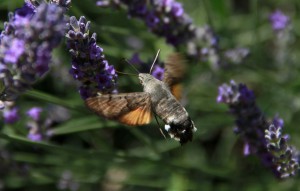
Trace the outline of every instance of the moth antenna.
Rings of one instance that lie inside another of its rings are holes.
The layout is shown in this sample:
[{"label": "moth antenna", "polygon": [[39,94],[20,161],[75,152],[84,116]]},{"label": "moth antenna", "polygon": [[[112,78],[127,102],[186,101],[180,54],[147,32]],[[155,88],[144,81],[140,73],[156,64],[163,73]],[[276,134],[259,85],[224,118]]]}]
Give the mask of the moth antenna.
[{"label": "moth antenna", "polygon": [[159,127],[160,132],[163,136],[166,140],[167,138],[163,132],[161,127],[158,121],[156,114],[154,114],[155,119]]},{"label": "moth antenna", "polygon": [[116,70],[116,73],[127,75],[137,76],[139,75],[129,73],[121,72]]},{"label": "moth antenna", "polygon": [[135,65],[133,65],[126,59],[124,59],[126,63],[130,65],[138,74],[140,73],[137,69],[137,68],[133,66]]},{"label": "moth antenna", "polygon": [[154,60],[150,69],[149,74],[151,74],[153,67],[158,58],[160,51],[160,49],[158,49],[157,53]]}]

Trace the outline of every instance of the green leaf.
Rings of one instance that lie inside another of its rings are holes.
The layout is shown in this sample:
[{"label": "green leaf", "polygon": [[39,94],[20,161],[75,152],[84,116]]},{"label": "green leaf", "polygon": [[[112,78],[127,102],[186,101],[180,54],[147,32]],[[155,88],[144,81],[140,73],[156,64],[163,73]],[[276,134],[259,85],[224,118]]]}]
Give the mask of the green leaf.
[{"label": "green leaf", "polygon": [[79,151],[75,150],[64,147],[57,146],[46,142],[36,142],[32,141],[25,137],[13,134],[10,134],[0,133],[0,138],[8,140],[16,143],[20,143],[28,145],[36,146],[47,149],[54,151],[62,150],[67,151],[77,152]]},{"label": "green leaf", "polygon": [[42,101],[44,101],[55,104],[71,109],[81,110],[83,103],[84,102],[74,103],[74,101],[70,101],[65,99],[62,99],[46,93],[40,91],[34,90],[30,90],[26,92],[25,91],[25,95],[33,98],[38,99]]},{"label": "green leaf", "polygon": [[92,117],[88,117],[76,119],[72,119],[71,121],[67,122],[60,126],[54,129],[53,129],[52,133],[55,135],[60,135],[64,134],[75,133],[85,131],[98,129],[105,128],[110,128],[118,126],[118,124],[114,122],[109,121],[107,122],[101,122],[99,117],[97,116],[90,116]]}]

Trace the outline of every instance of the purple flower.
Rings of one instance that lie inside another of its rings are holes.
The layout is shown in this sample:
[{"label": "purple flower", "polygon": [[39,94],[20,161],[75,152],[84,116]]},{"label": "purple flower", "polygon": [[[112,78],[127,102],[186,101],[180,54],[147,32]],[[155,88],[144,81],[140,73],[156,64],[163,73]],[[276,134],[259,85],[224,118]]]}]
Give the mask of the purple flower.
[{"label": "purple flower", "polygon": [[96,5],[98,6],[105,7],[110,5],[110,1],[108,0],[101,0],[97,1]]},{"label": "purple flower", "polygon": [[[132,2],[129,0],[130,1],[125,1],[121,2],[128,6],[128,8],[129,16],[134,17],[144,17],[147,13],[148,9],[147,8],[147,4],[145,0],[136,1]],[[134,6],[130,6],[131,5],[132,5]],[[134,5],[133,4],[134,2]]]},{"label": "purple flower", "polygon": [[133,67],[137,67],[139,72],[142,73],[148,73],[150,69],[151,65],[151,62],[150,61],[146,62],[143,61],[140,57],[139,53],[134,53],[130,59],[129,60],[129,64],[131,64],[136,65]]},{"label": "purple flower", "polygon": [[182,44],[184,44],[189,40],[195,37],[195,33],[191,18],[185,13],[181,4],[175,1],[171,0],[150,1],[142,0],[121,0],[119,3],[125,4],[127,6],[129,14],[132,17],[138,18],[144,21],[147,26],[149,27],[152,32],[159,36],[166,38],[167,43],[171,44],[176,47]]},{"label": "purple flower", "polygon": [[12,124],[18,121],[20,117],[19,115],[19,111],[17,107],[12,107],[14,108],[6,108],[3,112],[4,122],[10,124]]},{"label": "purple flower", "polygon": [[[150,30],[152,32],[158,36],[165,38],[166,42],[172,45],[177,49],[185,49],[190,57],[203,61],[207,61],[211,64],[213,68],[218,68],[221,66],[225,66],[227,60],[223,60],[224,55],[219,49],[219,39],[211,27],[207,26],[201,27],[196,27],[188,14],[184,10],[182,4],[174,0],[105,0],[97,1],[97,5],[103,6],[105,3],[105,6],[120,7],[124,7],[123,4],[127,7],[129,18],[137,18],[143,21]],[[239,54],[238,57],[234,61],[239,63],[245,58],[247,54]]]},{"label": "purple flower", "polygon": [[[50,4],[55,4],[66,9],[70,7],[71,1],[72,0],[48,0],[46,1]],[[37,0],[25,0],[25,4],[33,9],[35,9],[37,7],[42,3],[43,3],[43,1]]]},{"label": "purple flower", "polygon": [[226,64],[221,61],[223,55],[221,54],[219,44],[219,38],[211,27],[206,25],[207,26],[199,27],[195,28],[195,37],[189,40],[187,45],[187,49],[188,55],[199,59],[203,61],[207,61],[211,64],[213,68],[219,68],[220,66]]},{"label": "purple flower", "polygon": [[[245,145],[244,150],[244,155],[252,154],[256,154],[261,160],[264,165],[272,169],[275,175],[283,179],[286,175],[286,170],[279,170],[279,165],[281,169],[282,169],[281,164],[278,163],[277,157],[274,153],[276,149],[271,151],[272,147],[269,141],[280,141],[281,138],[284,141],[286,141],[288,136],[282,136],[280,131],[283,125],[283,120],[276,116],[273,120],[274,125],[275,124],[279,126],[275,127],[272,123],[268,121],[264,115],[258,107],[255,102],[255,97],[253,91],[249,90],[246,85],[242,84],[237,84],[232,80],[229,85],[225,84],[219,87],[219,94],[217,98],[217,102],[225,103],[229,105],[230,111],[236,118],[236,126],[234,132],[240,135],[243,140]],[[289,175],[294,175],[296,171],[296,166],[294,162],[292,162],[294,171],[292,172],[290,168]],[[290,160],[291,158],[287,159]]]},{"label": "purple flower", "polygon": [[276,115],[273,119],[272,124],[273,124],[275,125],[273,126],[280,127],[282,128],[284,124],[284,123],[283,119],[279,118],[280,117]]},{"label": "purple flower", "polygon": [[140,57],[139,54],[140,53],[134,53],[129,61],[130,64],[133,64],[138,65],[142,63],[143,63],[143,62]]},{"label": "purple flower", "polygon": [[251,152],[250,145],[247,143],[245,143],[244,146],[244,156],[247,156],[251,154]]},{"label": "purple flower", "polygon": [[40,133],[30,132],[27,137],[29,139],[32,141],[36,141],[37,142],[42,141],[43,138],[41,134]]},{"label": "purple flower", "polygon": [[231,82],[230,80],[230,85],[226,84],[221,85],[218,89],[219,93],[217,98],[217,102],[222,103],[226,103],[226,104],[238,102],[238,99],[240,94],[238,93],[237,92],[238,87],[237,87],[235,82],[232,80]]},{"label": "purple flower", "polygon": [[153,28],[157,26],[160,20],[154,12],[151,12],[147,14],[146,19],[146,23],[148,27]]},{"label": "purple flower", "polygon": [[10,20],[5,25],[0,37],[0,80],[4,82],[5,90],[0,98],[3,101],[16,99],[18,95],[30,88],[33,83],[48,71],[51,58],[51,52],[61,41],[65,33],[65,29],[66,21],[64,17],[64,9],[54,4],[46,4],[34,5],[27,1],[22,8],[16,10],[14,14],[10,13]]},{"label": "purple flower", "polygon": [[287,144],[287,140],[284,135],[281,134],[282,128],[282,126],[276,126],[275,124],[271,124],[269,128],[265,130],[266,145],[268,150],[272,155],[273,156],[272,160],[276,174],[281,178],[286,178],[291,176],[295,176],[299,169],[298,153],[295,149]]},{"label": "purple flower", "polygon": [[184,13],[184,11],[181,3],[175,2],[174,2],[172,6],[172,13],[177,17],[181,17]]},{"label": "purple flower", "polygon": [[155,66],[154,67],[152,74],[156,79],[163,80],[164,72],[164,68],[161,67],[157,65]]},{"label": "purple flower", "polygon": [[67,45],[71,54],[72,58],[72,66],[70,70],[70,74],[72,74],[74,79],[81,81],[81,85],[79,88],[79,92],[82,98],[85,99],[89,97],[94,96],[99,92],[110,93],[115,90],[117,77],[116,73],[113,67],[109,65],[103,53],[103,49],[96,44],[96,36],[95,32],[90,38],[89,34],[90,22],[88,21],[83,16],[78,20],[74,17],[70,17],[70,23],[68,24],[69,30],[66,35],[67,39]]},{"label": "purple flower", "polygon": [[33,120],[38,121],[40,119],[40,115],[43,110],[41,109],[43,108],[38,107],[34,107],[32,108],[27,111],[27,115],[33,119]]},{"label": "purple flower", "polygon": [[35,13],[35,7],[30,6],[30,5],[31,4],[25,3],[23,7],[15,10],[13,23],[15,27],[21,27],[21,28],[30,23],[30,21],[32,17]]},{"label": "purple flower", "polygon": [[283,11],[277,10],[276,11],[272,13],[269,17],[270,22],[271,22],[273,30],[276,31],[280,31],[286,29],[289,24],[290,20],[291,19],[282,12]]},{"label": "purple flower", "polygon": [[[49,139],[53,134],[53,130],[52,128],[54,124],[58,124],[69,119],[70,116],[68,111],[64,108],[57,106],[48,106],[46,110],[40,107],[33,107],[28,110],[27,110],[26,114],[27,114],[29,118],[26,124],[26,126],[28,130],[27,138],[31,140],[32,141],[40,141]],[[43,115],[41,115],[42,113],[43,111]]]},{"label": "purple flower", "polygon": [[25,49],[25,42],[22,40],[17,39],[13,39],[11,43],[11,45],[6,51],[4,54],[4,62],[9,63],[16,64],[19,59],[19,58],[23,53]]}]

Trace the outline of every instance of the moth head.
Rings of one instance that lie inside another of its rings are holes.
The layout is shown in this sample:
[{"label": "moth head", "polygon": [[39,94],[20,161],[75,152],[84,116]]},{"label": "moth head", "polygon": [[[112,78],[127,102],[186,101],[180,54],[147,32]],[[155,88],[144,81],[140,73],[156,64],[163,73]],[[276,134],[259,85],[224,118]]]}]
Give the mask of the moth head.
[{"label": "moth head", "polygon": [[146,73],[140,73],[139,76],[140,83],[143,85],[154,79],[155,78],[151,75]]}]

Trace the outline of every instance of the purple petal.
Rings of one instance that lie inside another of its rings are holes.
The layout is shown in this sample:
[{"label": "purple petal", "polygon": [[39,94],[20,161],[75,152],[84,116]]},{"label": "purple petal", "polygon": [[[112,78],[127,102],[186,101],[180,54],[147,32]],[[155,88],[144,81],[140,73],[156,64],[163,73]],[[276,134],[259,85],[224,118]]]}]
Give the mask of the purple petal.
[{"label": "purple petal", "polygon": [[42,108],[38,107],[34,107],[30,109],[29,109],[26,114],[34,120],[37,121],[39,120],[41,112],[43,111]]}]

